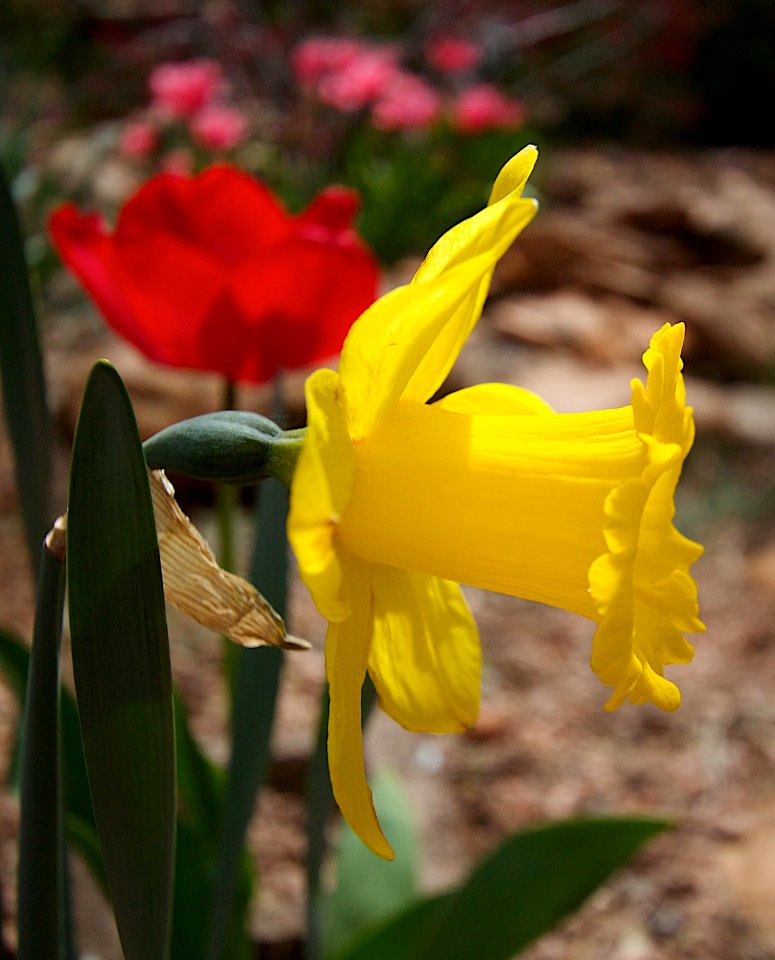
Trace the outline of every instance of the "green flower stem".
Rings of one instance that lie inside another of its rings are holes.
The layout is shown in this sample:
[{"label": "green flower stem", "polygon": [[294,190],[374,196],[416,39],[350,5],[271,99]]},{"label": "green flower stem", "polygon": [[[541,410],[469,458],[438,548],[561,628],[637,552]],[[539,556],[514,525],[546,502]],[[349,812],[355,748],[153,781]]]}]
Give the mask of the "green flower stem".
[{"label": "green flower stem", "polygon": [[[230,572],[235,572],[236,562],[235,539],[235,516],[239,493],[237,487],[218,482],[215,487],[215,502],[218,528],[219,562],[221,567]],[[234,698],[238,650],[228,638],[223,638],[224,674],[232,703]],[[224,410],[234,410],[236,402],[236,387],[233,381],[225,380],[222,405]]]}]

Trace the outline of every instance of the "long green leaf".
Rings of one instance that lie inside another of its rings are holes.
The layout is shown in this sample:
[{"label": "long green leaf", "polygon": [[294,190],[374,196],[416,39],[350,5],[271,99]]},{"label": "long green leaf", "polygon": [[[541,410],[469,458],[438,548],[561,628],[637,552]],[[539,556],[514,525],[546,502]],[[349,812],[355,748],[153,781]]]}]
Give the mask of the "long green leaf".
[{"label": "long green leaf", "polygon": [[174,847],[175,775],[171,674],[159,554],[146,468],[129,397],[116,371],[106,362],[95,364],[87,383],[75,437],[71,469],[68,522],[68,590],[75,684],[94,812],[120,938],[127,960],[162,960],[168,956]]},{"label": "long green leaf", "polygon": [[50,502],[50,425],[41,352],[30,291],[19,223],[6,180],[0,170],[0,373],[6,417],[14,455],[17,489],[21,505],[27,543],[33,569],[37,573],[43,540],[52,522]]},{"label": "long green leaf", "polygon": [[23,717],[20,797],[21,803],[18,880],[18,960],[64,960],[68,954],[66,933],[68,929],[64,846],[59,724],[60,653],[65,585],[64,565],[44,550],[40,570],[34,634]]},{"label": "long green leaf", "polygon": [[[84,757],[78,713],[73,697],[65,687],[60,692],[60,726],[64,799],[67,839],[82,856],[102,889],[106,892],[106,880],[96,830],[89,786]],[[24,706],[30,662],[30,649],[17,637],[5,631],[0,631],[0,668],[9,683],[21,706]],[[12,763],[11,781],[17,778],[16,763]]]},{"label": "long green leaf", "polygon": [[324,922],[326,956],[336,954],[358,935],[383,923],[386,918],[396,914],[417,898],[417,862],[418,838],[409,803],[399,780],[387,770],[373,777],[372,787],[375,805],[380,812],[381,824],[395,851],[395,861],[388,862],[374,855],[345,823],[342,827],[336,857],[336,887],[325,903]]},{"label": "long green leaf", "polygon": [[[234,891],[247,828],[254,810],[258,791],[266,775],[270,756],[270,741],[283,659],[282,651],[271,648],[242,649],[237,652],[232,720],[232,748],[224,806],[219,865],[213,900],[213,918],[208,954],[209,960],[218,960],[222,955],[229,925],[234,923]],[[288,550],[285,530],[288,508],[288,491],[282,484],[269,478],[261,485],[256,513],[256,530],[251,579],[281,616],[286,615]]]},{"label": "long green leaf", "polygon": [[415,957],[414,951],[419,938],[425,935],[428,930],[435,928],[440,917],[454,897],[455,893],[447,893],[418,900],[374,929],[363,933],[334,956],[334,960],[408,960]]},{"label": "long green leaf", "polygon": [[628,818],[579,819],[540,827],[509,837],[474,869],[468,878],[452,892],[417,904],[337,956],[337,960],[472,960],[508,960],[536,938],[544,934],[575,909],[616,869],[626,862],[643,843],[669,826],[664,820]]}]

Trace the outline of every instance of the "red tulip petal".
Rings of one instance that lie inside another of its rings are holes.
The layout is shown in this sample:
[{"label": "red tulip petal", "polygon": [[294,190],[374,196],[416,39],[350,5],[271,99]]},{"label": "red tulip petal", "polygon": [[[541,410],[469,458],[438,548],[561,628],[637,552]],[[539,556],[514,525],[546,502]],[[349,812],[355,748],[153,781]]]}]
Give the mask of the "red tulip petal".
[{"label": "red tulip petal", "polygon": [[327,228],[335,234],[351,227],[360,206],[360,197],[356,191],[342,186],[335,185],[324,189],[296,219],[297,226],[308,225],[317,225]]},{"label": "red tulip petal", "polygon": [[217,371],[235,380],[264,382],[280,369],[310,366],[338,354],[350,325],[377,295],[378,267],[351,226],[359,202],[354,191],[339,187],[325,189],[299,218],[290,217],[262,183],[228,166],[217,166],[194,178],[165,173],[150,180],[123,206],[114,236],[107,235],[97,216],[81,216],[71,204],[51,217],[51,234],[65,262],[80,279],[113,328],[153,360],[171,365]]},{"label": "red tulip petal", "polygon": [[261,255],[265,249],[282,240],[290,232],[292,220],[266,187],[249,175],[227,165],[218,165],[192,178],[167,173],[152,178],[125,204],[119,217],[116,232],[120,236],[146,236],[157,233],[168,234],[206,253],[219,263],[230,266]]},{"label": "red tulip petal", "polygon": [[113,238],[106,235],[101,217],[96,214],[81,215],[75,206],[70,203],[57,208],[49,218],[50,235],[62,260],[81,282],[112,327],[121,335],[134,343],[142,351],[150,354],[154,346],[153,336],[147,337],[123,288],[123,270],[113,245]]}]

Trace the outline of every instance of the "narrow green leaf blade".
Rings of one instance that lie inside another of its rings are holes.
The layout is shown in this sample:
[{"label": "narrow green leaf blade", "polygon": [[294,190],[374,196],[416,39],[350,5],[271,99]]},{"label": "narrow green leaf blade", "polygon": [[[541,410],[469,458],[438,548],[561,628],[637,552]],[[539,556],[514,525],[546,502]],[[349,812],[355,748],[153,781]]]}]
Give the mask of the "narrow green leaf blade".
[{"label": "narrow green leaf blade", "polygon": [[[208,944],[213,877],[216,872],[224,789],[224,773],[205,757],[191,735],[180,698],[175,696],[175,724],[179,798],[176,843],[176,864],[170,960],[203,960]],[[245,917],[252,889],[249,858],[243,854],[234,891],[235,916]],[[221,955],[229,960],[240,960],[250,954],[248,933],[243,922],[238,929],[229,929],[226,940],[230,947]]]},{"label": "narrow green leaf blade", "polygon": [[173,864],[175,811],[175,766],[171,676],[161,571],[146,467],[129,398],[116,370],[103,361],[93,368],[85,390],[73,448],[68,517],[68,589],[74,672],[83,740],[96,822],[116,919],[126,960],[162,960],[168,956]]},{"label": "narrow green leaf blade", "polygon": [[325,904],[324,921],[326,955],[335,954],[365,931],[379,926],[389,917],[397,914],[417,897],[417,860],[418,838],[407,798],[396,776],[384,770],[373,778],[372,789],[383,829],[390,839],[396,855],[394,862],[387,862],[372,854],[347,826],[343,824],[336,860],[337,886]]},{"label": "narrow green leaf blade", "polygon": [[664,820],[627,818],[602,818],[573,820],[539,827],[511,836],[477,866],[448,902],[433,931],[419,940],[412,956],[416,960],[496,960],[507,960],[576,909],[616,869],[628,861],[642,844],[669,826]]},{"label": "narrow green leaf blade", "polygon": [[[232,721],[232,749],[224,804],[219,865],[213,900],[213,916],[208,958],[215,960],[221,957],[234,912],[234,892],[247,828],[255,806],[258,791],[265,778],[270,758],[270,741],[283,660],[283,652],[273,648],[242,649],[237,650]],[[288,546],[285,531],[289,501],[287,489],[277,480],[267,479],[259,488],[251,580],[282,617],[286,615],[287,595]]]},{"label": "narrow green leaf blade", "polygon": [[20,796],[21,812],[19,846],[17,927],[19,960],[63,960],[67,955],[66,932],[70,927],[66,919],[67,907],[65,872],[59,730],[60,649],[65,587],[64,565],[43,550],[40,568],[35,624],[23,718]]},{"label": "narrow green leaf blade", "polygon": [[26,537],[33,569],[37,573],[42,543],[52,521],[50,502],[50,422],[47,408],[44,372],[19,223],[7,183],[0,170],[0,369],[6,418],[14,454],[17,488],[21,505]]},{"label": "narrow green leaf blade", "polygon": [[[65,687],[60,692],[60,727],[64,799],[67,839],[81,855],[92,871],[93,875],[105,892],[107,886],[98,842],[83,751],[78,713],[73,697]],[[23,708],[30,662],[30,650],[17,636],[0,630],[0,669]],[[11,764],[11,783],[18,777],[17,762]]]}]

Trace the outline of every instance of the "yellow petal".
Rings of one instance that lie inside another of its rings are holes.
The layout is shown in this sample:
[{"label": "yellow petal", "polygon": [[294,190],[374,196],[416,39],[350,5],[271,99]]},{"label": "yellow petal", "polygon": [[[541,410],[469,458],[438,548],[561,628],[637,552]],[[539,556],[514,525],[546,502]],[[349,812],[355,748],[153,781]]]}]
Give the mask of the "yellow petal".
[{"label": "yellow petal", "polygon": [[489,200],[487,205],[492,205],[499,202],[511,193],[521,196],[527,181],[534,167],[538,157],[538,150],[534,145],[528,145],[506,163],[500,172],[493,186]]},{"label": "yellow petal", "polygon": [[647,700],[666,710],[674,710],[681,704],[678,689],[662,675],[666,665],[691,661],[694,650],[682,633],[705,630],[698,616],[697,588],[688,571],[703,549],[680,534],[673,525],[674,507],[673,498],[684,458],[694,437],[691,409],[686,407],[680,353],[684,333],[682,324],[665,326],[655,334],[643,358],[649,372],[646,385],[633,380],[633,422],[647,459],[640,474],[611,491],[605,503],[605,538],[608,551],[593,561],[589,573],[590,592],[598,611],[600,625],[594,637],[591,665],[602,681],[614,688],[606,709],[616,709],[627,698],[638,704]]},{"label": "yellow petal", "polygon": [[433,249],[441,248],[437,256],[432,258],[433,250],[412,281],[412,287],[418,287],[450,277],[460,266],[468,265],[472,275],[467,292],[454,313],[443,326],[434,342],[421,359],[402,393],[404,399],[425,402],[436,392],[447,376],[478,319],[487,296],[494,267],[522,230],[530,223],[537,211],[537,201],[520,199],[515,193],[497,204],[486,208],[468,220],[458,225],[442,238]]},{"label": "yellow petal", "polygon": [[384,711],[405,728],[417,732],[438,733],[459,732],[475,724],[479,709],[481,658],[477,628],[458,585],[438,578],[377,565],[369,568],[374,600],[374,637],[368,664]]},{"label": "yellow petal", "polygon": [[337,540],[352,554],[366,561],[425,573],[562,607],[595,618],[595,607],[589,594],[588,573],[590,564],[607,549],[604,537],[605,499],[615,485],[642,472],[646,461],[643,446],[632,428],[631,409],[580,414],[533,413],[522,415],[465,414],[443,409],[440,404],[424,405],[401,401],[373,434],[356,447],[356,481],[350,503],[339,524]]},{"label": "yellow petal", "polygon": [[[437,241],[428,253],[413,279],[412,283],[423,283],[433,279],[467,254],[474,234],[478,231],[481,237],[481,213],[454,226]],[[538,155],[537,149],[532,145],[524,148],[507,162],[499,173],[493,186],[488,203],[489,208],[507,198],[512,204],[521,199],[524,187],[535,165]],[[529,201],[535,212],[536,206],[534,201]]]},{"label": "yellow petal", "polygon": [[309,589],[321,614],[331,621],[340,621],[349,615],[349,607],[342,588],[342,570],[334,542],[336,525],[350,498],[354,471],[354,453],[338,398],[339,381],[336,372],[322,368],[308,378],[305,386],[308,422],[308,431],[292,481],[288,525],[288,536],[299,563],[300,577]]},{"label": "yellow petal", "polygon": [[461,303],[465,302],[486,266],[478,261],[457,268],[442,280],[417,288],[410,286],[399,287],[378,300],[356,321],[345,342],[339,362],[339,374],[342,387],[341,397],[351,437],[356,441],[370,434],[383,416],[399,399],[406,385],[445,325],[454,318]]},{"label": "yellow petal", "polygon": [[[510,174],[503,180],[516,187],[502,199],[447,232],[434,246],[410,285],[391,292],[371,306],[354,324],[343,347],[339,370],[344,389],[342,398],[352,439],[357,440],[369,435],[384,414],[400,398],[424,402],[434,394],[447,375],[468,335],[479,318],[495,264],[533,217],[537,208],[535,201],[521,199],[522,183]],[[527,168],[527,159],[516,165],[524,172]]]},{"label": "yellow petal", "polygon": [[365,567],[343,558],[350,594],[353,598],[350,616],[340,623],[331,623],[328,629],[325,648],[326,668],[330,694],[330,705],[328,735],[328,760],[334,797],[346,821],[359,838],[376,854],[386,859],[393,859],[393,852],[379,825],[365,774],[361,720],[361,691],[365,675],[371,640],[373,616],[369,584]]},{"label": "yellow petal", "polygon": [[498,383],[484,383],[465,388],[448,395],[433,405],[448,411],[467,414],[508,415],[552,413],[551,407],[535,393],[513,385]]}]

